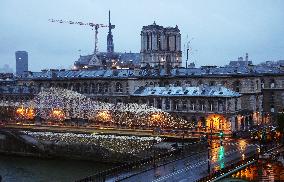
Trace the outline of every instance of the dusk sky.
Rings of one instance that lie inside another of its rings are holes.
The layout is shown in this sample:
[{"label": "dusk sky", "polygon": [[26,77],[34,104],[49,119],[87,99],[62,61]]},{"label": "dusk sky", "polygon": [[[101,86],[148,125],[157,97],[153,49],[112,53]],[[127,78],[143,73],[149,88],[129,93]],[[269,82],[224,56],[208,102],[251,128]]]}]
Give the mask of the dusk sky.
[{"label": "dusk sky", "polygon": [[[250,59],[256,64],[264,61],[284,59],[284,0],[201,0],[197,1],[189,0],[106,0],[102,1],[96,0],[0,0],[0,68],[5,64],[9,64],[15,72],[15,50],[26,50],[29,54],[29,70],[38,71],[45,68],[70,68],[80,55],[92,54],[94,47],[94,32],[88,27],[76,25],[54,23],[48,22],[49,18],[108,24],[108,10],[111,10],[111,18],[116,27],[113,31],[115,51],[120,52],[140,52],[140,33],[142,26],[151,24],[155,21],[161,26],[179,26],[182,36],[182,47],[186,42],[188,34],[188,39],[193,38],[191,46],[195,50],[189,59],[198,65],[224,65],[240,56],[244,56],[248,51]],[[100,28],[99,33],[99,51],[106,51],[106,44],[107,28]],[[183,51],[183,61],[187,57]]]}]

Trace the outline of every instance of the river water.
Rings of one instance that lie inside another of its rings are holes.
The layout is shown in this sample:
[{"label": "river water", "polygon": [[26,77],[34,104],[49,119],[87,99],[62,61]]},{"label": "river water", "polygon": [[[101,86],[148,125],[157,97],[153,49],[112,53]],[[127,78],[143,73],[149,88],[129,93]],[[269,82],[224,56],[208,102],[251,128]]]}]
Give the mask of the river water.
[{"label": "river water", "polygon": [[49,181],[56,182],[68,182],[88,176],[102,170],[113,167],[112,165],[92,162],[86,161],[68,160],[56,159],[42,159],[26,157],[2,156],[0,156],[0,173],[3,182],[51,182]]}]

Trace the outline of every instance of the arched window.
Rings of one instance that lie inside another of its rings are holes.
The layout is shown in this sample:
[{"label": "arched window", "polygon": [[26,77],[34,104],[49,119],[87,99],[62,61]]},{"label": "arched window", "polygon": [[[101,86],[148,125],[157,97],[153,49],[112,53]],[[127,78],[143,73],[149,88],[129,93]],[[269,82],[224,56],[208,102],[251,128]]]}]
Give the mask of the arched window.
[{"label": "arched window", "polygon": [[182,108],[185,112],[187,109],[187,101],[185,100],[183,101],[182,102]]},{"label": "arched window", "polygon": [[186,81],[186,85],[190,87],[192,85],[191,81]]},{"label": "arched window", "polygon": [[253,92],[255,88],[254,81],[252,80],[250,80],[250,88],[251,92]]},{"label": "arched window", "polygon": [[261,87],[262,89],[266,86],[265,85],[264,79],[261,79]]},{"label": "arched window", "polygon": [[272,79],[270,81],[270,88],[275,88],[276,84],[275,86],[275,81],[276,80]]},{"label": "arched window", "polygon": [[93,95],[96,91],[94,82],[93,84],[92,82],[90,85],[91,89],[91,93],[93,93]]},{"label": "arched window", "polygon": [[240,81],[235,81],[234,84],[234,89],[236,92],[240,92]]},{"label": "arched window", "polygon": [[88,84],[86,83],[84,83],[83,89],[83,93],[84,93],[88,94],[89,92]]},{"label": "arched window", "polygon": [[202,80],[200,80],[197,82],[197,86],[199,86],[203,84]]},{"label": "arched window", "polygon": [[165,108],[166,110],[170,110],[170,99],[168,98],[166,98],[165,103]]},{"label": "arched window", "polygon": [[208,103],[209,109],[209,111],[213,111],[214,109],[214,105],[213,101],[209,101]]},{"label": "arched window", "polygon": [[205,103],[202,99],[199,103],[200,107],[200,111],[204,111],[205,109]]},{"label": "arched window", "polygon": [[222,85],[226,87],[227,85],[227,81],[222,81],[221,84]]},{"label": "arched window", "polygon": [[158,109],[162,109],[162,99],[160,98],[156,98],[157,107]]},{"label": "arched window", "polygon": [[68,84],[67,83],[63,83],[63,88],[66,89],[68,88]]},{"label": "arched window", "polygon": [[108,93],[109,91],[109,85],[106,81],[103,86],[104,93]]},{"label": "arched window", "polygon": [[116,85],[116,92],[123,92],[122,84],[119,82],[117,82]]},{"label": "arched window", "polygon": [[96,86],[97,93],[102,93],[103,92],[102,85],[101,83],[97,83]]},{"label": "arched window", "polygon": [[215,85],[215,81],[210,81],[209,84],[209,86],[214,86]]},{"label": "arched window", "polygon": [[223,101],[218,101],[218,110],[219,112],[223,112],[224,110],[224,105]]},{"label": "arched window", "polygon": [[193,110],[193,112],[196,108],[196,101],[191,101],[190,110]]},{"label": "arched window", "polygon": [[154,106],[154,100],[155,99],[151,98],[148,100],[149,106]]},{"label": "arched window", "polygon": [[173,100],[173,110],[177,110],[175,111],[179,110],[179,100]]},{"label": "arched window", "polygon": [[179,86],[177,87],[181,86],[181,85],[180,81],[176,81],[176,82],[175,86]]},{"label": "arched window", "polygon": [[80,91],[81,84],[80,83],[76,83],[75,85],[75,89],[73,89],[77,92],[81,92]]}]

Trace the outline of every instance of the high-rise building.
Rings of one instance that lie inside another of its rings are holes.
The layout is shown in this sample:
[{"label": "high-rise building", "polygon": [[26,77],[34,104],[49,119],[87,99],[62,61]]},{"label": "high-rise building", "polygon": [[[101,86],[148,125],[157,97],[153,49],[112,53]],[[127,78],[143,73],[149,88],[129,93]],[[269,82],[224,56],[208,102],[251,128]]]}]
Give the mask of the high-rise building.
[{"label": "high-rise building", "polygon": [[181,67],[182,63],[181,39],[181,35],[178,26],[174,27],[168,27],[164,28],[163,26],[159,26],[155,22],[151,25],[143,26],[141,33],[141,66],[144,67],[148,65],[152,67],[159,67],[163,68],[170,67]]},{"label": "high-rise building", "polygon": [[25,71],[28,71],[28,52],[24,51],[17,51],[15,52],[16,62],[16,75],[18,76],[22,75]]}]

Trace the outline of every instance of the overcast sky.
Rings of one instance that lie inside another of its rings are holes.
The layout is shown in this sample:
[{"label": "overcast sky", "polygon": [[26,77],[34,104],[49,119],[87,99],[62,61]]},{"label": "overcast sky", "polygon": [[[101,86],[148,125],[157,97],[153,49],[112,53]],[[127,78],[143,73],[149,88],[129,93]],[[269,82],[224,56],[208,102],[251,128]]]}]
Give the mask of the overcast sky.
[{"label": "overcast sky", "polygon": [[[108,24],[108,12],[110,8],[112,22],[117,27],[113,30],[115,50],[120,52],[129,51],[140,52],[140,33],[142,26],[152,24],[154,20],[158,25],[169,26],[179,25],[182,36],[182,48],[187,39],[193,38],[191,46],[195,50],[189,58],[198,65],[222,65],[227,64],[229,60],[236,60],[238,56],[244,56],[247,51],[251,60],[255,63],[271,60],[284,59],[284,0],[172,0],[0,0],[0,67],[8,63],[15,71],[15,50],[26,50],[29,54],[29,70],[38,71],[44,68],[66,68],[71,67],[80,54],[84,55],[92,52],[94,48],[94,31],[87,27],[76,25],[54,23],[48,22],[50,18],[67,20],[102,23]],[[100,28],[99,33],[99,51],[106,51],[106,44],[107,28]],[[186,58],[185,52],[182,60]]]}]

